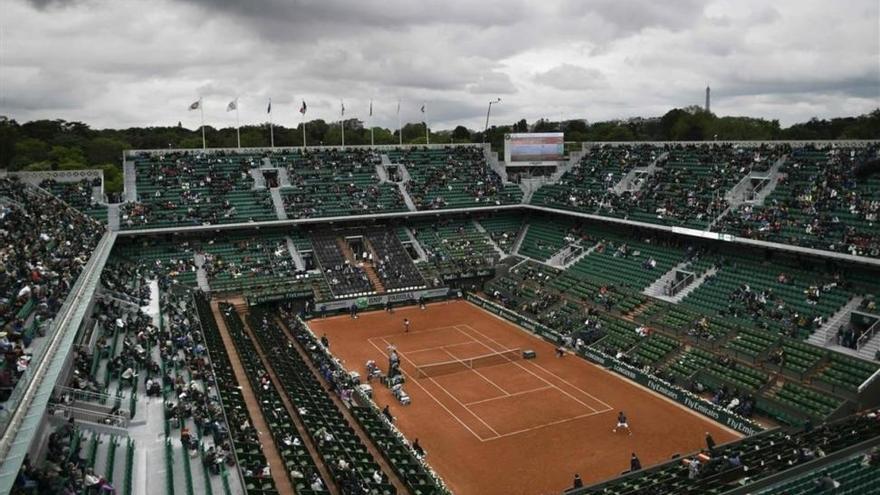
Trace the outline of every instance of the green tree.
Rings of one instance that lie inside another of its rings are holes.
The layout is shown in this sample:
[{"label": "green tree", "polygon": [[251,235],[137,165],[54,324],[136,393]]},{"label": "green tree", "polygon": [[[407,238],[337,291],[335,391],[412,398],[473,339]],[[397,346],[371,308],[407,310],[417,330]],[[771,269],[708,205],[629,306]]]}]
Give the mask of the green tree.
[{"label": "green tree", "polygon": [[469,142],[471,138],[471,133],[466,127],[459,125],[452,131],[452,138],[457,142]]},{"label": "green tree", "polygon": [[85,149],[85,153],[89,163],[120,163],[123,150],[130,148],[128,144],[118,139],[106,137],[97,137],[87,142]]}]

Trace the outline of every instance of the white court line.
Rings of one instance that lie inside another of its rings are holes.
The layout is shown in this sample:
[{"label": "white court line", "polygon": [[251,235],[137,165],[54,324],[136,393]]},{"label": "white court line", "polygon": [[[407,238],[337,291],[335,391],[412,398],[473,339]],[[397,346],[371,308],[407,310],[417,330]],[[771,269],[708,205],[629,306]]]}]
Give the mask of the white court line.
[{"label": "white court line", "polygon": [[594,412],[554,421],[539,425],[498,435],[499,436],[491,438],[486,441],[491,441],[535,430],[557,425],[603,413],[608,411],[598,411]]},{"label": "white court line", "polygon": [[416,335],[418,334],[436,332],[441,330],[452,329],[456,329],[455,324],[450,326],[438,327],[432,329],[415,331],[397,333],[371,337],[367,340],[379,339],[392,338],[397,338],[404,337],[410,335]]},{"label": "white court line", "polygon": [[473,339],[467,341],[458,343],[449,344],[445,344],[440,346],[424,348],[422,349],[404,351],[408,354],[410,354],[428,351],[437,350],[444,350],[450,347],[455,347],[475,343]]},{"label": "white court line", "polygon": [[[547,369],[541,365],[535,362],[531,362],[531,364],[541,369],[545,372],[571,387],[579,391],[599,403],[605,406],[606,410],[612,410],[614,408],[602,400],[570,382],[557,374]],[[504,345],[489,337],[467,324],[463,324],[456,327],[466,327],[478,334],[499,345]]]},{"label": "white court line", "polygon": [[[485,440],[472,429],[455,414],[451,411],[429,391],[412,376],[402,370],[400,371],[410,379],[449,414],[451,416],[457,421],[468,431],[481,442],[485,442]],[[375,347],[379,352],[387,358],[388,356],[382,349],[370,340],[368,339],[369,343]]]},{"label": "white court line", "polygon": [[499,396],[486,399],[479,400],[467,403],[468,406],[485,403],[501,399],[537,392],[544,390],[553,389],[549,386],[547,386],[537,388],[508,394],[509,395],[503,396]]},{"label": "white court line", "polygon": [[[452,394],[444,387],[437,382],[432,377],[428,377],[429,380],[442,390],[456,402],[482,423],[497,436],[498,432],[493,428],[484,420],[478,415],[472,411],[465,405],[456,397]],[[416,368],[418,368],[418,366],[408,358],[402,354],[400,356],[408,361]]]},{"label": "white court line", "polygon": [[[515,365],[547,384],[555,388],[563,394],[594,412],[607,412],[605,411],[601,411],[585,403],[568,392],[535,373],[524,366],[517,361],[510,361],[510,363]],[[467,325],[461,325],[456,328],[464,334],[470,336],[470,335],[460,328],[461,326],[465,326],[490,341],[502,347],[506,347],[504,345]],[[496,352],[497,351],[483,342],[479,342],[484,346],[491,351]],[[579,391],[583,392],[580,388],[574,387]],[[557,375],[550,373],[555,377]],[[606,407],[608,405],[603,403]],[[609,407],[607,410],[611,410]]]},{"label": "white court line", "polygon": [[[482,374],[477,371],[476,369],[471,367],[469,371],[472,371],[481,378],[497,388],[499,390],[507,396],[511,395],[510,393],[488,378]],[[443,349],[447,354],[455,360],[461,361],[461,358],[459,358],[445,349]]]}]

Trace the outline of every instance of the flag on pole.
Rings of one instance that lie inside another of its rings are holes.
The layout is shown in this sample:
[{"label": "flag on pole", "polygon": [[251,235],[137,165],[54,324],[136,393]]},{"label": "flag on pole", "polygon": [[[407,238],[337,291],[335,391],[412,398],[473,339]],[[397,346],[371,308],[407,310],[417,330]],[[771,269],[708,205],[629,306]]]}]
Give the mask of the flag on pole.
[{"label": "flag on pole", "polygon": [[400,100],[398,100],[397,105],[397,113],[399,116],[400,112]]},{"label": "flag on pole", "polygon": [[371,99],[369,109],[369,116],[372,117],[373,113],[373,103]]},{"label": "flag on pole", "polygon": [[192,103],[189,107],[189,109],[190,111],[197,110],[200,108],[201,104],[201,97],[200,99]]},{"label": "flag on pole", "polygon": [[426,108],[425,104],[423,104],[420,109],[421,114],[422,113],[425,113]]},{"label": "flag on pole", "polygon": [[302,105],[299,111],[302,115],[305,115],[307,108],[306,102],[303,99],[302,104]]},{"label": "flag on pole", "polygon": [[344,103],[341,99],[341,116],[344,116],[345,112],[345,108]]},{"label": "flag on pole", "polygon": [[227,112],[232,111],[237,109],[237,98],[233,100],[229,102],[229,103],[227,106]]},{"label": "flag on pole", "polygon": [[271,98],[270,98],[268,103],[267,112],[269,115],[271,112]]}]

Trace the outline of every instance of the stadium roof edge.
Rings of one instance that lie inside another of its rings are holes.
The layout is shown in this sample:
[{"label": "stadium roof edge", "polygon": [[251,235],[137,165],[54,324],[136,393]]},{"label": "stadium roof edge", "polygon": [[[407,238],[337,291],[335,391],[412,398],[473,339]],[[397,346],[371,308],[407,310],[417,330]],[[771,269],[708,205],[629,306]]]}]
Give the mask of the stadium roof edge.
[{"label": "stadium roof edge", "polygon": [[416,218],[457,214],[517,210],[522,209],[569,216],[592,220],[660,231],[686,236],[776,250],[872,266],[880,268],[880,259],[866,257],[818,249],[745,238],[722,233],[649,223],[527,204],[515,204],[486,207],[454,208],[438,210],[427,210],[344,216],[295,219],[191,226],[179,226],[162,228],[118,230],[120,236],[131,236],[157,234],[199,232],[241,229],[246,228],[263,228],[340,223],[353,221]]}]

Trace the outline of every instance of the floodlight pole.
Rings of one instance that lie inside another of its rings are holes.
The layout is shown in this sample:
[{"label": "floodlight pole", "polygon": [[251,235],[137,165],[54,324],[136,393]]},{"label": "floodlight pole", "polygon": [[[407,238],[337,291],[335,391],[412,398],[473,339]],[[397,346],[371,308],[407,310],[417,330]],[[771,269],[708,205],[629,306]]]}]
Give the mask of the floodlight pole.
[{"label": "floodlight pole", "polygon": [[496,100],[490,101],[489,100],[488,107],[486,121],[482,142],[485,143],[486,141],[486,137],[488,129],[489,121],[492,105],[501,103],[501,99],[499,96]]}]

